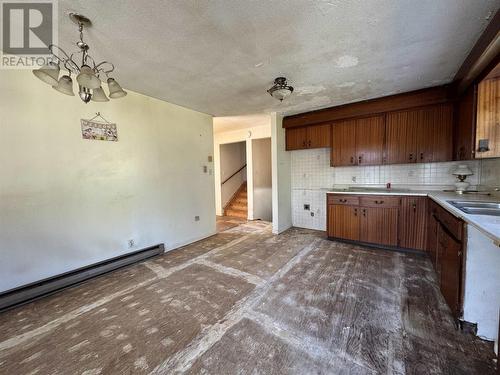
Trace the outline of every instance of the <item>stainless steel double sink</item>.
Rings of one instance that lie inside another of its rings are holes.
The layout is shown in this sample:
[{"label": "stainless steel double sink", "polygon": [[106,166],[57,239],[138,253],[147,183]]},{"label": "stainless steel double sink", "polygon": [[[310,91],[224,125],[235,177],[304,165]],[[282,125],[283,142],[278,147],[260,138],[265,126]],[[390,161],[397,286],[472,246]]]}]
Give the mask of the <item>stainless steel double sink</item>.
[{"label": "stainless steel double sink", "polygon": [[467,201],[458,201],[450,200],[447,202],[467,214],[477,215],[500,216],[500,203],[494,202]]}]

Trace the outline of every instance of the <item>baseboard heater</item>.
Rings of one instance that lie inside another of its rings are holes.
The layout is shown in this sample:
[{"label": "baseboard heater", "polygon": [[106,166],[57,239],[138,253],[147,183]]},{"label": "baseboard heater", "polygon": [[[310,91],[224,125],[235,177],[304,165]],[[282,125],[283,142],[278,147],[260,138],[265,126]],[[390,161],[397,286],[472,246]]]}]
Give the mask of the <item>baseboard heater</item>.
[{"label": "baseboard heater", "polygon": [[164,244],[157,245],[103,261],[71,271],[39,281],[19,287],[0,293],[0,312],[7,310],[32,301],[55,293],[61,290],[89,279],[144,260],[158,255],[164,252]]}]

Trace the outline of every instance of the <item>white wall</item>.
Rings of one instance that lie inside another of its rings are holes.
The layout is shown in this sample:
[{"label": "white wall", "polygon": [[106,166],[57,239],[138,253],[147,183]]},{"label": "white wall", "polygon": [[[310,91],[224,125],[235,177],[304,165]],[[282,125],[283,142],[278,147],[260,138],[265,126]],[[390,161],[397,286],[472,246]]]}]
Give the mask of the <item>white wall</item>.
[{"label": "white wall", "polygon": [[272,220],[272,180],[271,157],[271,138],[265,138],[263,139],[257,139],[252,141],[252,157],[253,161],[252,165],[253,185],[253,215],[254,219],[259,219],[271,222]]},{"label": "white wall", "polygon": [[500,248],[490,239],[475,228],[469,225],[468,228],[468,239],[466,257],[466,270],[465,287],[464,310],[464,319],[469,322],[477,323],[478,335],[489,340],[494,340],[496,344],[496,349],[498,354],[498,333],[500,302]]},{"label": "white wall", "polygon": [[291,160],[290,152],[285,151],[285,130],[282,126],[283,116],[275,112],[271,114],[271,142],[272,164],[272,200],[273,234],[279,234],[292,226],[291,195]]},{"label": "white wall", "polygon": [[[465,162],[428,163],[378,166],[330,167],[330,149],[324,149],[299,150],[289,152],[291,160],[292,214],[294,226],[320,230],[326,230],[326,191],[334,186],[384,186],[389,181],[396,187],[415,189],[421,188],[430,189],[438,189],[454,188],[455,177],[450,174],[457,165]],[[471,188],[477,185],[500,186],[500,158],[495,159],[467,161],[466,163],[472,170],[474,174],[467,179],[471,184]],[[304,204],[310,204],[311,211],[304,210]]]},{"label": "white wall", "polygon": [[267,124],[261,125],[254,127],[245,127],[240,129],[230,130],[226,130],[214,133],[214,161],[215,183],[215,197],[216,215],[223,215],[223,208],[221,190],[221,182],[224,180],[221,178],[220,161],[220,145],[244,141],[246,145],[247,175],[248,207],[248,219],[253,221],[253,184],[252,159],[252,145],[251,143],[253,139],[267,138],[271,136],[270,119]]},{"label": "white wall", "polygon": [[[240,142],[234,143],[220,145],[220,165],[221,181],[224,181],[240,168],[247,163],[246,154],[246,142]],[[247,168],[245,168],[239,172],[228,180],[225,184],[221,185],[221,203],[224,208],[235,193],[247,179]]]},{"label": "white wall", "polygon": [[[104,103],[82,103],[79,98],[62,95],[34,77],[30,71],[0,71],[0,256],[0,292],[5,290],[135,250],[160,243],[171,249],[215,233],[214,180],[212,173],[203,173],[203,165],[211,172],[213,166],[206,160],[213,153],[212,117],[132,92],[125,98]],[[93,117],[99,110],[106,119],[117,123],[119,142],[82,140],[79,119]],[[129,250],[127,245],[128,239],[134,239],[136,246]],[[195,222],[194,215],[200,215],[200,222]]]}]

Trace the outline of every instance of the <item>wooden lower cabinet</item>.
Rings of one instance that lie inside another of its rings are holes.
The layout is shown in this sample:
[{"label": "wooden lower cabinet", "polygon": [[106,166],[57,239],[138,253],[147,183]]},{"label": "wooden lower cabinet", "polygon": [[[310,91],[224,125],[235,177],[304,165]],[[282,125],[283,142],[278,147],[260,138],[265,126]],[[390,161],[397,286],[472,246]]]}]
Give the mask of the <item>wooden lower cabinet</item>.
[{"label": "wooden lower cabinet", "polygon": [[427,244],[426,240],[427,224],[427,197],[420,197],[409,196],[401,198],[400,219],[399,218],[400,237],[399,246],[403,248],[425,250]]},{"label": "wooden lower cabinet", "polygon": [[370,243],[374,243],[383,245],[396,246],[398,245],[398,208],[386,208],[362,207],[360,210],[360,241]]},{"label": "wooden lower cabinet", "polygon": [[459,219],[450,216],[448,212],[432,201],[429,202],[428,223],[427,228],[428,232],[427,247],[428,252],[436,272],[441,292],[456,319],[461,315],[462,303],[462,290],[463,258],[462,254],[463,248],[463,243],[461,242],[463,227],[463,222]]},{"label": "wooden lower cabinet", "polygon": [[464,223],[429,198],[414,196],[394,196],[343,194],[327,194],[327,232],[329,237],[379,245],[427,251],[437,274],[437,278],[444,298],[456,318],[460,317],[463,302],[462,289],[463,259],[462,255],[464,232]]},{"label": "wooden lower cabinet", "polygon": [[359,240],[359,216],[358,207],[354,206],[332,204],[328,206],[328,236],[333,237],[356,241]]},{"label": "wooden lower cabinet", "polygon": [[440,224],[438,226],[437,238],[438,242],[437,248],[439,263],[438,261],[440,288],[442,293],[454,316],[458,316],[460,312],[460,302],[461,270],[461,264],[462,244],[450,235],[444,226]]}]

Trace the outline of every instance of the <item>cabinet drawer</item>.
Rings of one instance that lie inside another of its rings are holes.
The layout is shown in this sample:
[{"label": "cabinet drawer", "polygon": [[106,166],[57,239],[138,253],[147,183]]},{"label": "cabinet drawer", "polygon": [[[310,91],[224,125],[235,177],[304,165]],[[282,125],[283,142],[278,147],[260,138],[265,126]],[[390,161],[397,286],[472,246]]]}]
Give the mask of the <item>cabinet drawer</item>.
[{"label": "cabinet drawer", "polygon": [[352,205],[356,206],[359,205],[359,197],[357,196],[348,195],[340,194],[328,194],[328,196],[327,200],[328,204],[345,205]]},{"label": "cabinet drawer", "polygon": [[461,219],[455,217],[440,206],[436,205],[435,209],[434,207],[436,219],[458,240],[462,241],[463,223]]},{"label": "cabinet drawer", "polygon": [[392,208],[399,208],[400,199],[399,197],[383,196],[375,196],[371,195],[369,196],[364,196],[360,197],[360,205],[364,207],[371,207]]}]

